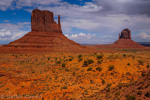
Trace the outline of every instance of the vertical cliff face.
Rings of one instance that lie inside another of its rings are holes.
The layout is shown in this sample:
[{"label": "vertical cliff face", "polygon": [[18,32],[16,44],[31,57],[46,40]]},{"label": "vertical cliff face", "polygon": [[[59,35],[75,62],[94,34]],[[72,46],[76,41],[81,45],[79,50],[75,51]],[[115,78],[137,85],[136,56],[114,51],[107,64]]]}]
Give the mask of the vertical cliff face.
[{"label": "vertical cliff face", "polygon": [[58,15],[58,25],[54,20],[53,12],[50,12],[45,10],[41,11],[41,10],[36,9],[32,11],[31,22],[31,30],[33,31],[48,32],[62,33],[60,21],[60,15]]},{"label": "vertical cliff face", "polygon": [[131,39],[131,31],[129,29],[125,29],[121,32],[121,36],[119,33],[119,39]]}]

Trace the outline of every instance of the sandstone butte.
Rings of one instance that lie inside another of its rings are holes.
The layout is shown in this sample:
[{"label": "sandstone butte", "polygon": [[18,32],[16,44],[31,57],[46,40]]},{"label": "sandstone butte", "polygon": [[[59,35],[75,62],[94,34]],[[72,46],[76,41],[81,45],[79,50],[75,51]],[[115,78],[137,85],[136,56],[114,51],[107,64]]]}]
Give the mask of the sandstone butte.
[{"label": "sandstone butte", "polygon": [[129,29],[125,29],[123,30],[122,31],[120,35],[119,33],[119,39],[113,43],[113,47],[118,48],[143,48],[145,47],[135,42],[131,39],[131,31]]},{"label": "sandstone butte", "polygon": [[64,36],[61,28],[60,15],[58,15],[58,24],[54,21],[54,17],[53,12],[52,12],[45,10],[40,10],[36,9],[32,11],[31,22],[31,32],[30,32],[26,34],[22,37],[19,39],[9,43],[10,44],[5,45],[2,47],[0,47],[0,52],[5,53],[9,52],[13,53],[38,52],[91,52],[93,49],[83,46],[73,41],[68,39],[68,38]]}]

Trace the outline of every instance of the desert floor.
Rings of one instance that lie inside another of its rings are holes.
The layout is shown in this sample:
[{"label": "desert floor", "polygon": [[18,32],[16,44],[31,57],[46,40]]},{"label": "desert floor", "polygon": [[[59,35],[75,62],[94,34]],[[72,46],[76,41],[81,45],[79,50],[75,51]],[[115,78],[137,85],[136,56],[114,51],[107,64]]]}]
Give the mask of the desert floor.
[{"label": "desert floor", "polygon": [[[28,99],[51,100],[82,100],[80,99],[87,100],[117,100],[118,97],[121,100],[127,100],[127,97],[121,96],[119,92],[114,95],[108,94],[112,89],[122,84],[128,84],[132,82],[138,81],[141,76],[143,70],[147,70],[150,69],[150,51],[137,51],[125,50],[121,52],[109,53],[100,52],[98,53],[62,53],[58,52],[46,53],[29,53],[15,54],[11,53],[7,54],[0,54],[0,99],[6,99],[17,100],[15,99],[24,100]],[[110,99],[114,97],[115,99]],[[150,100],[149,98],[145,100]],[[138,96],[135,97],[138,98]]]}]

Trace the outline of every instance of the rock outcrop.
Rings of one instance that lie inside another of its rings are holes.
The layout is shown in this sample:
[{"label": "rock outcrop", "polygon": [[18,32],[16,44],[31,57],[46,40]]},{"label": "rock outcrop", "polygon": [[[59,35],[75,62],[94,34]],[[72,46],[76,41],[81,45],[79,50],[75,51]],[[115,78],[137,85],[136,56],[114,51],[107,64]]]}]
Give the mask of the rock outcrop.
[{"label": "rock outcrop", "polygon": [[143,48],[145,47],[137,43],[132,40],[131,39],[131,31],[128,29],[124,29],[121,33],[120,35],[119,33],[119,39],[118,40],[114,42],[112,47],[115,48]]},{"label": "rock outcrop", "polygon": [[131,31],[129,29],[125,29],[121,32],[121,36],[119,33],[119,39],[131,39]]},{"label": "rock outcrop", "polygon": [[61,26],[60,21],[60,15],[58,15],[58,24],[54,21],[53,14],[54,13],[45,10],[41,11],[41,10],[36,9],[34,10],[33,10],[31,18],[31,32],[28,33],[24,36],[19,39],[12,42],[0,48],[0,52],[15,52],[19,53],[26,52],[91,52],[93,49],[88,48],[77,43],[71,40],[70,40],[62,34]]},{"label": "rock outcrop", "polygon": [[51,32],[62,33],[60,21],[60,15],[58,15],[58,25],[54,20],[53,12],[50,12],[46,10],[42,11],[41,11],[37,9],[36,9],[32,11],[31,23],[31,27],[32,31],[48,32]]}]

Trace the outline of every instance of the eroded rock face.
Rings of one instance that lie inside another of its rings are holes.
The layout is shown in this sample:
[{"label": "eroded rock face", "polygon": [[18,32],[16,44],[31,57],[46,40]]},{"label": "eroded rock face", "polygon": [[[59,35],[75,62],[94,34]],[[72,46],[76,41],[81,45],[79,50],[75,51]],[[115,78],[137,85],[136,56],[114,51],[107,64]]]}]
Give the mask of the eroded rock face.
[{"label": "eroded rock face", "polygon": [[129,29],[125,29],[121,32],[121,36],[119,33],[119,39],[131,39],[131,31]]},{"label": "eroded rock face", "polygon": [[45,10],[41,11],[41,10],[36,9],[32,11],[31,22],[31,30],[34,31],[47,32],[51,32],[62,33],[60,21],[60,17],[58,14],[58,25],[54,20],[53,12],[52,12]]}]

